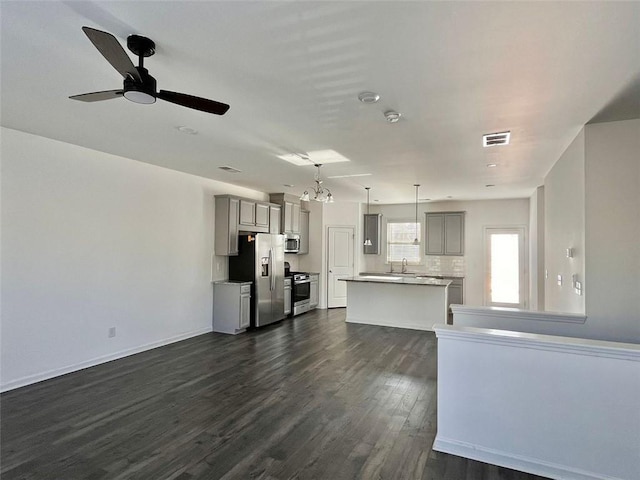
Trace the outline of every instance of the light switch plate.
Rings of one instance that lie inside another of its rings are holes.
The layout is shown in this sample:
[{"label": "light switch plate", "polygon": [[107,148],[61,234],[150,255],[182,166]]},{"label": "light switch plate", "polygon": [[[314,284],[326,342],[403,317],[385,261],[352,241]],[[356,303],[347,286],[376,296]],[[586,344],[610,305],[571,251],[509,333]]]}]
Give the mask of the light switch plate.
[{"label": "light switch plate", "polygon": [[562,276],[563,275],[559,274],[557,276],[557,284],[560,286],[562,286]]}]

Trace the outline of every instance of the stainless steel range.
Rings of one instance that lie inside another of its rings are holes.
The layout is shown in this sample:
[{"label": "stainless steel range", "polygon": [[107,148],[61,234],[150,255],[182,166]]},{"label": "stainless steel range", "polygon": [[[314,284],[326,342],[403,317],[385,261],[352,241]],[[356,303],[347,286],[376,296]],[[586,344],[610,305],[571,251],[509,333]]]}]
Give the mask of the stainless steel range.
[{"label": "stainless steel range", "polygon": [[305,272],[291,272],[293,280],[292,283],[292,311],[294,316],[304,313],[310,310],[310,274]]}]

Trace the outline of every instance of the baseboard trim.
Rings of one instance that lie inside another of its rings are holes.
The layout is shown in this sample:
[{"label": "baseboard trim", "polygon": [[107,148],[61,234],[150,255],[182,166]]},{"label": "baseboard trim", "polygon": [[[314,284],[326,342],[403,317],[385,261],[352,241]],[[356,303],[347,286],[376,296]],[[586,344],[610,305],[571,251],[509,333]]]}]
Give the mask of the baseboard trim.
[{"label": "baseboard trim", "polygon": [[347,316],[345,321],[348,323],[353,323],[370,325],[377,326],[400,328],[407,329],[425,331],[433,331],[433,329],[426,325],[406,323],[404,324],[400,323],[395,319],[377,319],[373,321],[370,319],[363,318],[363,319],[352,317]]},{"label": "baseboard trim", "polygon": [[73,372],[139,353],[197,336],[212,332],[212,327],[201,329],[188,332],[165,339],[98,357],[82,362],[28,376],[0,385],[0,393],[7,392],[22,387],[33,384]]},{"label": "baseboard trim", "polygon": [[433,445],[433,450],[512,469],[536,475],[562,480],[626,480],[621,478],[585,471],[564,465],[547,462],[537,459],[513,454],[455,440],[449,439],[436,435]]}]

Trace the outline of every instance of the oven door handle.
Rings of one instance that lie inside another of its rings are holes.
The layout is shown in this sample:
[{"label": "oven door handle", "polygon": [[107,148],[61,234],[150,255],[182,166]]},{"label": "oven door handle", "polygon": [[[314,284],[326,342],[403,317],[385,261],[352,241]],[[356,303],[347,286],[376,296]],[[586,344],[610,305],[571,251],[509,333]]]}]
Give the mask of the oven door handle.
[{"label": "oven door handle", "polygon": [[311,280],[309,279],[305,280],[294,281],[294,285],[297,285],[305,283],[311,283]]}]

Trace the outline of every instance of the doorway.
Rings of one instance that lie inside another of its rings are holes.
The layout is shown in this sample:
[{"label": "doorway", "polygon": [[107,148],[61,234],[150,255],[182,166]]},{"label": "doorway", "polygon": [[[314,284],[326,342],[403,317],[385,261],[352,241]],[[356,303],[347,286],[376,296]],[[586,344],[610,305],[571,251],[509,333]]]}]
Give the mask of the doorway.
[{"label": "doorway", "polygon": [[484,239],[486,255],[485,272],[485,305],[526,309],[527,307],[526,262],[525,237],[525,227],[517,227],[501,228],[485,227],[484,234]]},{"label": "doorway", "polygon": [[350,277],[354,275],[354,245],[355,227],[328,227],[328,246],[327,265],[328,269],[327,278],[327,308],[346,307],[347,303],[347,283],[338,279]]}]

